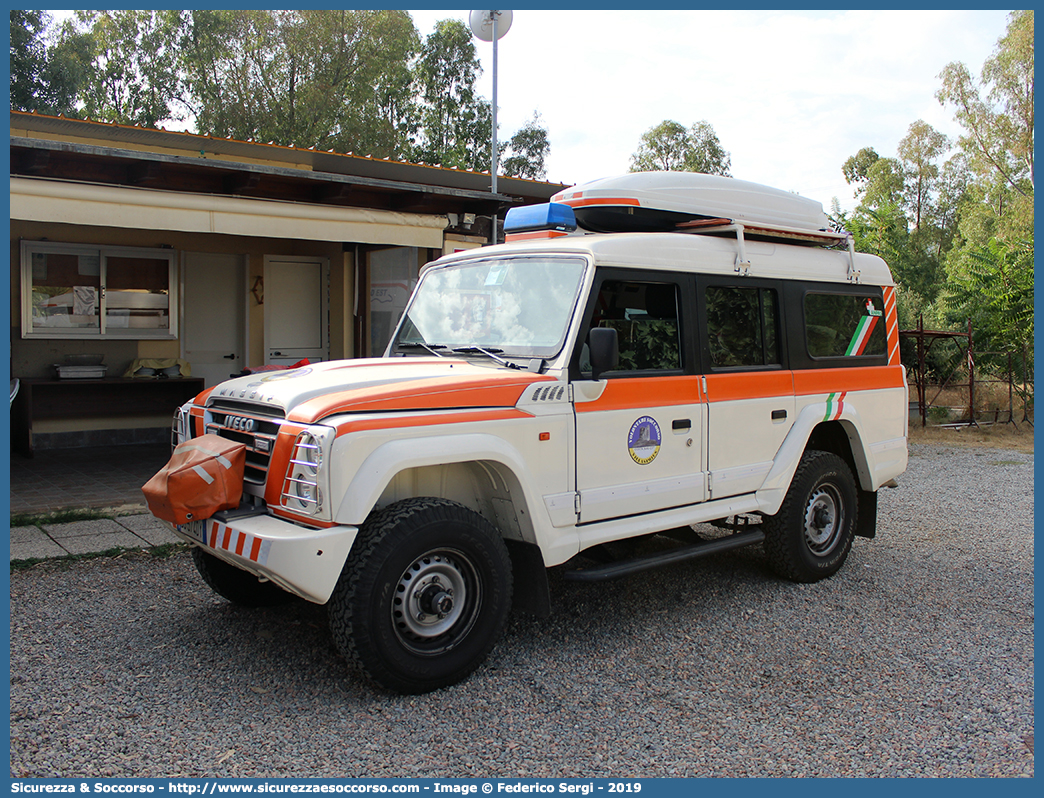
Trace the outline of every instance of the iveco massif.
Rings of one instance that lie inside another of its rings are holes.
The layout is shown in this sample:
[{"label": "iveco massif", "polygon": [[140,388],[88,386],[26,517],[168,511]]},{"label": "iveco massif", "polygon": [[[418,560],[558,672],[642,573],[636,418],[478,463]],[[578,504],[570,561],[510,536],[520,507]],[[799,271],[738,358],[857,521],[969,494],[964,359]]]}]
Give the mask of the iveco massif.
[{"label": "iveco massif", "polygon": [[[895,289],[888,268],[879,257],[854,253],[848,234],[832,231],[819,203],[736,179],[652,172],[602,180],[562,192],[550,204],[510,210],[505,221],[508,243],[445,256],[426,267],[383,358],[332,362],[233,379],[199,395],[175,416],[176,443],[210,432],[247,445],[242,506],[174,528],[194,545],[194,561],[209,586],[231,601],[255,606],[298,597],[328,606],[333,641],[378,684],[402,692],[424,692],[460,681],[482,662],[499,638],[512,605],[541,615],[551,611],[546,568],[559,567],[569,579],[600,580],[743,546],[762,544],[768,565],[784,578],[811,583],[840,569],[856,536],[874,537],[878,489],[893,485],[907,463],[907,383],[899,352]],[[589,557],[633,540],[648,544],[661,538],[675,545],[645,545],[615,561]]]}]

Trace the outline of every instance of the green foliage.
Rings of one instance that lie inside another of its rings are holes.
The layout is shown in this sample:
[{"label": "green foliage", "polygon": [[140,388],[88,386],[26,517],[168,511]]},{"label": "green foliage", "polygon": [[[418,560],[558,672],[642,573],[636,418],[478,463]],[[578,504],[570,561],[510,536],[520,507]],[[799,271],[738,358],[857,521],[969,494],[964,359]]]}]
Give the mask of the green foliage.
[{"label": "green foliage", "polygon": [[680,355],[676,322],[667,320],[657,320],[639,319],[632,321],[617,321],[610,324],[618,329],[620,345],[620,353],[619,368],[625,370],[668,370],[680,368]]},{"label": "green foliage", "polygon": [[10,16],[10,103],[13,110],[32,111],[46,114],[75,116],[77,92],[86,79],[86,66],[90,59],[89,44],[83,36],[71,36],[49,46],[45,39],[51,18],[45,11],[11,10]]},{"label": "green foliage", "polygon": [[499,148],[503,172],[509,176],[543,181],[546,177],[546,159],[550,151],[550,146],[547,128],[543,125],[539,114],[535,112],[533,117],[518,131],[510,139],[506,145]]},{"label": "green foliage", "polygon": [[993,238],[983,248],[963,249],[949,263],[949,286],[948,309],[954,323],[969,317],[976,333],[976,349],[1020,353],[1027,349],[1032,354],[1034,321],[1034,252],[1032,240],[1004,241]]},{"label": "green foliage", "polygon": [[992,175],[1001,179],[997,185],[1024,195],[1033,191],[1034,95],[1034,11],[1021,11],[1011,13],[1007,33],[999,42],[994,55],[983,65],[981,84],[977,86],[966,65],[956,62],[947,65],[941,75],[943,85],[937,94],[939,101],[954,109],[956,119],[967,132],[958,141],[969,160],[971,168],[982,178]]},{"label": "green foliage", "polygon": [[1033,327],[1033,11],[1011,13],[1008,30],[983,68],[979,83],[964,64],[952,63],[942,71],[938,100],[951,108],[965,132],[957,140],[959,151],[944,161],[952,142],[919,119],[897,145],[897,158],[882,158],[869,146],[847,160],[842,168],[847,181],[855,185],[861,203],[850,216],[833,209],[838,224],[853,232],[858,249],[880,255],[889,263],[899,288],[899,327],[912,329],[923,314],[926,328],[963,331],[971,318],[977,348],[1021,352],[1023,346],[1032,347]]},{"label": "green foliage", "polygon": [[325,150],[352,151],[377,157],[404,157],[412,113],[408,89],[412,77],[408,66],[420,43],[409,15],[400,11],[307,10],[277,11],[192,11],[188,20],[184,53],[188,83],[199,133]]},{"label": "green foliage", "polygon": [[[443,165],[454,168],[487,171],[490,164],[492,110],[489,102],[477,94],[476,81],[481,71],[470,30],[459,20],[443,20],[423,43],[407,11],[326,9],[306,10],[81,11],[50,36],[55,41],[48,47],[50,16],[40,11],[11,11],[11,95],[13,108],[155,127],[168,120],[191,120],[200,134]],[[505,171],[510,175],[543,179],[549,146],[546,128],[536,115],[506,143]]]},{"label": "green foliage", "polygon": [[865,184],[869,178],[869,170],[880,157],[872,147],[864,147],[855,155],[848,158],[842,167],[842,171],[847,183],[854,184],[857,196],[862,194],[865,190]]},{"label": "green foliage", "polygon": [[[82,11],[76,13],[80,26],[90,31],[88,52],[90,56],[80,94],[84,115],[89,118],[124,124],[157,127],[163,120],[184,118],[178,107],[183,93],[179,69],[178,43],[182,24],[181,12],[175,11]],[[63,41],[70,42],[83,36],[68,25],[63,31]]]},{"label": "green foliage", "polygon": [[417,93],[421,99],[420,116],[420,130],[413,147],[413,158],[422,162],[458,169],[488,170],[491,162],[492,109],[488,102],[478,97],[475,85],[481,69],[471,33],[462,21],[449,19],[438,22],[433,33],[429,35],[421,51],[416,73]]},{"label": "green foliage", "polygon": [[672,120],[666,120],[646,131],[642,136],[638,151],[632,155],[630,172],[653,171],[687,171],[728,176],[731,163],[730,154],[724,150],[712,126],[706,121],[697,122],[689,129]]}]

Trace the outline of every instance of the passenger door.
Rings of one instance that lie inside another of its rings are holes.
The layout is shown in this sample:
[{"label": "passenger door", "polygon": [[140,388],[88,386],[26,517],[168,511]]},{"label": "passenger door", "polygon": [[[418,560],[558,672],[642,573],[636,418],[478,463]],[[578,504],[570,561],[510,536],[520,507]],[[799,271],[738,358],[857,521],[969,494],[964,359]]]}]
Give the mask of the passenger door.
[{"label": "passenger door", "polygon": [[700,502],[706,498],[703,446],[705,407],[699,378],[694,372],[692,305],[694,289],[688,275],[605,269],[597,277],[582,334],[594,326],[611,327],[618,332],[621,358],[619,367],[593,381],[584,346],[574,356],[574,398],[576,418],[576,476],[580,523],[630,516]]},{"label": "passenger door", "polygon": [[775,281],[746,278],[699,277],[698,284],[701,352],[707,387],[709,498],[714,499],[755,491],[762,485],[772,466],[776,453],[793,424],[795,412],[793,375],[784,362],[783,327],[780,316],[780,286]]}]

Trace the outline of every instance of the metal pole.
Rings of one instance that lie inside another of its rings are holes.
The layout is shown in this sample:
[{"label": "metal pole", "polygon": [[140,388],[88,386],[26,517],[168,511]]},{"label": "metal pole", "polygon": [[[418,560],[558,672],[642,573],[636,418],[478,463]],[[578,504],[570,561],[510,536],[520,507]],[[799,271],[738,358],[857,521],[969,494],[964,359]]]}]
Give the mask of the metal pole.
[{"label": "metal pole", "polygon": [[498,53],[497,18],[497,11],[491,10],[490,14],[493,32],[493,78],[492,101],[492,141],[491,164],[491,177],[492,191],[495,195],[497,191],[497,109]]},{"label": "metal pole", "polygon": [[927,386],[924,341],[923,314],[919,314],[918,320],[917,351],[918,366],[917,381],[919,404],[922,428],[927,426],[927,406],[926,388]]},{"label": "metal pole", "polygon": [[975,379],[975,368],[972,335],[972,325],[970,316],[967,321],[968,353],[969,385],[969,425],[974,426],[978,426],[975,420],[974,387]]},{"label": "metal pole", "polygon": [[[493,194],[497,194],[497,168],[498,164],[497,141],[497,109],[498,57],[498,23],[496,10],[491,10],[490,14],[493,33],[493,78],[492,101],[492,127],[491,176],[491,189]],[[495,244],[499,243],[498,226],[498,215],[495,210],[491,217],[492,237],[491,243]]]}]

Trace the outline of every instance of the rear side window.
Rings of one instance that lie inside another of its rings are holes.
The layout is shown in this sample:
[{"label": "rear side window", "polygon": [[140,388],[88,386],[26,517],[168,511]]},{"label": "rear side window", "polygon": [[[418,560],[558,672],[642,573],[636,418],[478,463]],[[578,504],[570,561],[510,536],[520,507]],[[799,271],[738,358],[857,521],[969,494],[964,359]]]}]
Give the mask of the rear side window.
[{"label": "rear side window", "polygon": [[776,290],[767,288],[723,286],[710,286],[705,290],[708,344],[712,368],[769,366],[781,364],[778,330],[778,306]]},{"label": "rear side window", "polygon": [[805,336],[809,356],[813,358],[828,358],[870,356],[883,356],[886,352],[886,339],[882,299],[878,297],[854,294],[824,293],[807,293],[804,300]]}]

